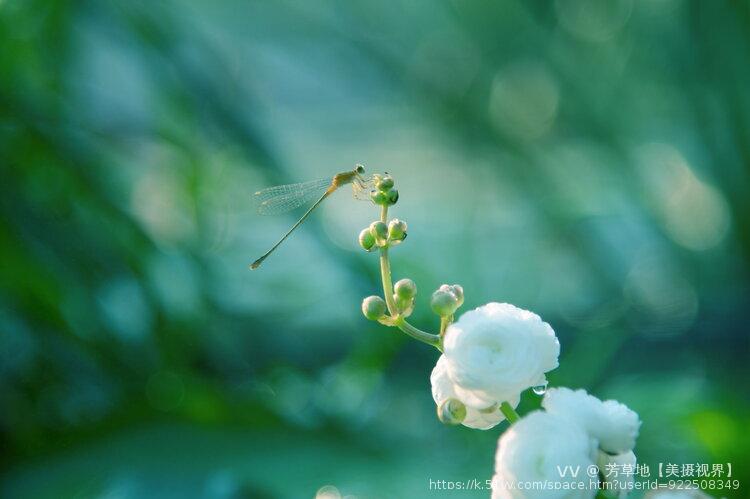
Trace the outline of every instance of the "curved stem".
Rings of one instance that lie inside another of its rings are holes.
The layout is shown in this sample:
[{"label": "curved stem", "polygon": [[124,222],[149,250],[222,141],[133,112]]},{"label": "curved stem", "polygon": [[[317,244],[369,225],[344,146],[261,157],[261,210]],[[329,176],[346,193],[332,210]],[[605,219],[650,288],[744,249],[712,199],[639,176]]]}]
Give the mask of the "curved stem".
[{"label": "curved stem", "polygon": [[[393,295],[393,288],[390,268],[390,264],[387,246],[380,248],[380,258],[381,276],[385,300],[390,316],[394,319],[393,325],[399,328],[402,332],[415,339],[434,346],[442,351],[440,336],[425,332],[408,323],[405,318],[399,316],[399,311],[396,305]],[[381,210],[381,222],[387,223],[388,206],[384,205]]]},{"label": "curved stem", "polygon": [[500,410],[509,422],[511,425],[520,419],[520,417],[514,409],[508,402],[505,401],[500,404]]},{"label": "curved stem", "polygon": [[413,338],[433,346],[442,352],[442,348],[440,344],[440,337],[436,335],[420,330],[409,323],[403,318],[399,316],[393,324],[401,330],[401,331]]}]

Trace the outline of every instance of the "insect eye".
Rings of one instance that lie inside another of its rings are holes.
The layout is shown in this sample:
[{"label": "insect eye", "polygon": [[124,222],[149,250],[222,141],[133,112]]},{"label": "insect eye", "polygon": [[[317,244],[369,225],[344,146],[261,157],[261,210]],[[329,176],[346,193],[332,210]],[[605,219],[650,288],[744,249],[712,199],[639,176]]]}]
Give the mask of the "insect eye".
[{"label": "insect eye", "polygon": [[356,170],[357,173],[362,174],[365,172],[365,168],[361,165],[357,165]]}]

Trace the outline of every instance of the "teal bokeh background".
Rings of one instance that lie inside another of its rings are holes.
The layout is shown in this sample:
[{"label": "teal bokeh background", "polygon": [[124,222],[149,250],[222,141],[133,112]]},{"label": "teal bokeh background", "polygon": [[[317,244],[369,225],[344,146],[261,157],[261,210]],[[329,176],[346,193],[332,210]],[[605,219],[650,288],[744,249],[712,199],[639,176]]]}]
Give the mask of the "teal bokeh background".
[{"label": "teal bokeh background", "polygon": [[[376,207],[339,192],[256,273],[246,269],[294,220],[294,216],[258,217],[251,196],[260,187],[327,176],[361,162],[371,171],[391,171],[402,197],[391,213],[409,222],[409,239],[391,252],[394,278],[411,277],[420,287],[412,323],[434,332],[438,320],[429,312],[428,295],[442,283],[461,283],[466,291],[464,310],[497,300],[535,311],[554,327],[562,344],[560,367],[550,375],[551,384],[585,388],[600,398],[616,398],[639,412],[644,423],[635,453],[644,463],[731,463],[744,488],[727,496],[744,498],[750,485],[748,312],[750,308],[750,6],[745,2],[591,0],[523,1],[276,2],[0,0],[0,461],[0,496],[25,498],[152,497],[310,497],[329,484],[350,497],[487,497],[487,492],[429,492],[429,480],[488,480],[500,427],[486,432],[444,427],[435,418],[428,378],[438,352],[361,317],[360,300],[379,291],[377,258],[358,249],[357,233],[378,215]],[[519,407],[522,414],[538,407],[540,398],[528,393]]]}]

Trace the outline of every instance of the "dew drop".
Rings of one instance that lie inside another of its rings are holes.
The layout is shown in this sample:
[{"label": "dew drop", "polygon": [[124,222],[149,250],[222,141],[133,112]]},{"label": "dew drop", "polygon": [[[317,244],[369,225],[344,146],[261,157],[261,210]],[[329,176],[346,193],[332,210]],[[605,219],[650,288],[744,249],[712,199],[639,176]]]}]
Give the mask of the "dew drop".
[{"label": "dew drop", "polygon": [[537,395],[541,396],[545,394],[547,390],[548,383],[544,382],[546,383],[542,384],[532,387],[532,391]]}]

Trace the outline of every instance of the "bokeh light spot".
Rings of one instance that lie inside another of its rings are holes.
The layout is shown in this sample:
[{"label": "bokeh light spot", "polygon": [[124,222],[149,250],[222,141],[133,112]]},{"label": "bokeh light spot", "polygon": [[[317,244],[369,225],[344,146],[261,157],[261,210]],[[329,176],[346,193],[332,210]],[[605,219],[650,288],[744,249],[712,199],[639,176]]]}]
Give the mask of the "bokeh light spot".
[{"label": "bokeh light spot", "polygon": [[626,24],[632,12],[632,0],[611,0],[607,1],[593,0],[555,0],[555,7],[560,23],[568,32],[581,39],[593,42],[601,42],[610,39]]},{"label": "bokeh light spot", "polygon": [[550,128],[557,114],[559,101],[559,92],[557,83],[546,67],[538,62],[519,62],[502,69],[497,73],[492,86],[489,107],[490,116],[493,123],[499,131],[517,139],[532,139],[540,137]]},{"label": "bokeh light spot", "polygon": [[157,240],[163,242],[175,242],[184,240],[192,236],[195,230],[193,220],[188,216],[191,212],[190,205],[185,193],[181,188],[179,176],[167,170],[160,170],[155,168],[148,171],[137,180],[131,198],[131,206],[132,210],[148,232]]},{"label": "bokeh light spot", "polygon": [[698,438],[714,455],[723,455],[731,450],[738,438],[736,425],[729,415],[716,411],[705,411],[694,414],[691,419],[692,426]]},{"label": "bokeh light spot", "polygon": [[649,250],[642,250],[626,279],[625,294],[630,299],[633,310],[630,316],[635,329],[646,335],[665,337],[678,335],[687,331],[693,324],[697,315],[699,306],[698,297],[693,285],[675,269],[671,267],[668,261],[656,252]]},{"label": "bokeh light spot", "polygon": [[320,488],[317,492],[315,498],[318,499],[342,499],[342,495],[336,487],[332,485],[327,485]]},{"label": "bokeh light spot", "polygon": [[730,217],[728,205],[722,194],[712,186],[697,177],[684,157],[672,146],[665,144],[651,144],[640,148],[636,153],[639,171],[650,199],[669,237],[680,245],[693,250],[706,250],[716,246],[725,238],[730,226]]}]

